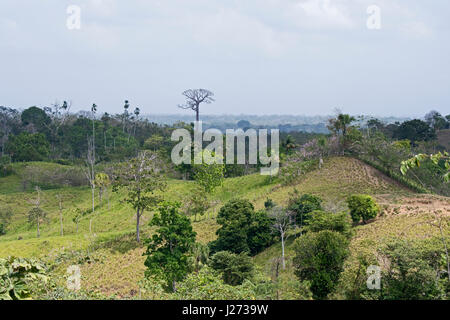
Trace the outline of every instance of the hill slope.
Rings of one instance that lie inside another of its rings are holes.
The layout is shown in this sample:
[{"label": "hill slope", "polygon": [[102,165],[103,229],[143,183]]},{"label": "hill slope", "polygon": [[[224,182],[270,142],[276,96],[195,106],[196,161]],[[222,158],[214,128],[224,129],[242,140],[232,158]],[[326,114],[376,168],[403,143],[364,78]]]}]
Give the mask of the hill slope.
[{"label": "hill slope", "polygon": [[[10,232],[6,236],[0,237],[0,257],[9,255],[58,257],[69,252],[73,257],[60,264],[57,272],[63,274],[66,267],[81,256],[89,255],[89,262],[82,264],[83,287],[103,294],[126,298],[138,295],[138,281],[143,277],[144,269],[143,247],[135,243],[133,234],[134,230],[134,214],[130,207],[120,200],[124,197],[119,194],[111,194],[109,204],[105,201],[97,206],[95,214],[86,214],[81,221],[77,234],[72,219],[74,214],[71,209],[75,206],[88,211],[90,206],[90,190],[85,187],[69,187],[45,191],[43,208],[49,212],[50,222],[42,227],[41,239],[36,238],[35,228],[28,225],[25,214],[31,207],[28,201],[36,195],[29,191],[19,193],[17,185],[11,189],[7,185],[13,182],[20,183],[16,177],[0,178],[0,191],[10,190],[0,194],[0,206],[9,206],[14,209],[14,217]],[[308,173],[292,186],[281,186],[264,176],[256,175],[227,179],[215,194],[216,205],[199,221],[192,222],[199,242],[206,243],[214,239],[217,226],[214,217],[221,205],[232,197],[241,197],[249,199],[258,208],[262,208],[265,200],[269,198],[281,205],[286,205],[290,194],[296,189],[301,193],[312,193],[324,198],[324,207],[329,210],[338,211],[346,209],[345,198],[352,193],[366,193],[374,196],[383,206],[383,214],[373,224],[357,227],[357,234],[352,243],[353,253],[361,249],[361,242],[379,241],[380,236],[387,233],[399,236],[405,227],[411,235],[420,237],[435,232],[418,225],[431,217],[433,210],[450,210],[449,199],[427,195],[417,195],[374,169],[355,159],[343,157],[326,159],[323,169]],[[253,259],[271,277],[272,259],[280,254],[280,245],[276,244]],[[182,200],[190,188],[191,182],[170,180],[166,197],[172,200]],[[56,195],[62,193],[64,200],[64,237],[59,236],[59,214]],[[142,226],[144,236],[152,233],[147,223],[151,217],[151,213],[145,213]],[[287,280],[295,280],[288,262],[288,269],[281,275]],[[94,235],[89,235],[89,222],[92,218]],[[289,244],[287,250],[288,258],[293,256]]]}]

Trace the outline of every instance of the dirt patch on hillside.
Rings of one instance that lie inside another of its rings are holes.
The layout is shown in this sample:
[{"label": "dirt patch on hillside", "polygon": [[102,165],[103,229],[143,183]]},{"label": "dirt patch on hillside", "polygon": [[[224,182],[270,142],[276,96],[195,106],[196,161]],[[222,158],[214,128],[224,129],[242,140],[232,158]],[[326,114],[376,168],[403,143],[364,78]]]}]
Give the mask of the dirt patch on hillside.
[{"label": "dirt patch on hillside", "polygon": [[446,216],[450,216],[450,198],[433,195],[422,195],[418,194],[409,197],[405,196],[399,197],[394,197],[391,195],[377,195],[376,197],[378,202],[382,208],[382,212],[381,215],[394,215],[403,214],[408,215],[424,213],[435,213]]}]

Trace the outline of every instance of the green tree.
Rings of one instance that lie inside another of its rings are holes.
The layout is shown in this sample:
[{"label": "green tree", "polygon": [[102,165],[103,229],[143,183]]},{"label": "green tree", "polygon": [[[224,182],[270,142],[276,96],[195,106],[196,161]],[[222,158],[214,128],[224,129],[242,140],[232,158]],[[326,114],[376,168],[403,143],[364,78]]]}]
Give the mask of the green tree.
[{"label": "green tree", "polygon": [[216,232],[218,239],[210,243],[211,252],[228,251],[235,253],[250,252],[247,235],[249,226],[251,222],[251,218],[254,211],[254,206],[247,200],[239,199],[235,199],[227,202],[219,211],[217,218],[217,223],[221,226]]},{"label": "green tree", "polygon": [[8,140],[5,147],[6,152],[10,154],[13,161],[41,161],[47,158],[49,154],[50,146],[44,134],[40,133],[32,134],[25,132],[23,132],[18,135],[11,135]]},{"label": "green tree", "polygon": [[243,252],[239,254],[232,253],[227,251],[221,251],[216,253],[211,257],[210,266],[214,269],[222,274],[222,278],[225,283],[233,286],[240,285],[246,279],[250,279],[253,275],[254,267],[251,258],[247,254]]},{"label": "green tree", "polygon": [[147,257],[145,263],[147,267],[146,276],[155,276],[163,279],[166,281],[168,288],[172,288],[175,293],[176,289],[176,282],[183,280],[190,270],[188,255],[195,241],[196,234],[192,229],[191,221],[185,216],[179,213],[180,203],[162,202],[159,207],[159,212],[155,214],[149,225],[158,227],[151,238],[145,241],[148,246],[145,254]]},{"label": "green tree", "polygon": [[322,199],[316,196],[309,194],[305,194],[299,197],[297,191],[294,191],[294,194],[290,197],[288,205],[288,210],[294,212],[296,216],[296,220],[297,224],[301,227],[308,224],[308,220],[310,219],[312,212],[318,210],[322,210],[321,202],[322,204]]},{"label": "green tree", "polygon": [[352,237],[351,222],[350,217],[347,212],[336,213],[321,211],[314,211],[312,214],[307,226],[306,229],[309,232],[317,232],[325,230],[335,231],[340,233],[348,238]]},{"label": "green tree", "polygon": [[387,300],[426,300],[445,299],[445,285],[448,284],[448,279],[445,279],[445,272],[440,271],[446,269],[441,264],[442,258],[440,252],[434,249],[430,251],[416,243],[410,241],[400,240],[395,240],[390,242],[379,250],[379,255],[383,255],[388,262],[386,269],[382,273],[382,286],[379,298]]},{"label": "green tree", "polygon": [[[105,192],[106,194],[111,183],[111,181],[109,177],[106,173],[98,173],[95,175],[95,179],[94,182],[96,187],[98,187],[99,191],[100,204],[101,202],[102,204],[103,195]],[[108,197],[108,204],[109,202],[109,195]]]},{"label": "green tree", "polygon": [[257,254],[274,243],[275,236],[272,231],[272,227],[274,222],[267,212],[263,210],[254,212],[253,214],[252,212],[250,224],[248,228],[247,237],[247,242],[250,250],[250,254],[253,256]]},{"label": "green tree", "polygon": [[307,280],[311,282],[311,290],[315,299],[325,299],[334,289],[341,273],[343,269],[343,264],[348,254],[348,241],[346,237],[335,231],[324,230],[317,233],[308,233],[295,240],[294,249],[296,255],[293,260],[296,276],[302,281]]},{"label": "green tree", "polygon": [[[203,159],[202,164],[194,165],[194,179],[196,183],[201,189],[201,191],[205,192],[209,194],[213,193],[217,187],[219,187],[223,184],[224,178],[224,168],[225,168],[223,164],[208,164],[205,160],[205,156],[207,156],[207,151],[203,151]],[[214,154],[209,155],[214,157]]]},{"label": "green tree", "polygon": [[436,139],[436,134],[434,129],[425,122],[421,120],[415,119],[414,120],[406,121],[399,126],[394,133],[394,138],[400,140],[407,139],[411,141],[416,146],[418,141],[428,141]]},{"label": "green tree", "polygon": [[126,193],[125,201],[130,204],[136,211],[136,239],[140,243],[140,219],[145,210],[150,210],[155,207],[158,203],[162,201],[162,195],[157,193],[166,189],[166,183],[161,173],[156,156],[148,153],[147,151],[142,151],[137,157],[125,162],[120,163],[114,170],[114,180],[113,191],[117,191],[120,189],[125,189]]},{"label": "green tree", "polygon": [[444,174],[443,178],[445,182],[450,182],[450,157],[448,152],[444,151],[443,153],[440,152],[436,154],[429,155],[423,154],[419,154],[407,160],[402,161],[400,169],[403,175],[404,175],[411,169],[416,167],[420,167],[422,162],[427,160],[431,160],[434,165],[439,166],[442,161],[443,167],[448,171]]},{"label": "green tree", "polygon": [[155,152],[162,147],[164,143],[164,139],[162,136],[155,134],[145,140],[144,144],[144,148],[147,149],[151,150],[154,152]]},{"label": "green tree", "polygon": [[334,133],[338,138],[341,146],[342,146],[342,152],[344,152],[346,148],[347,144],[348,137],[347,136],[351,130],[349,130],[353,127],[351,125],[356,119],[352,116],[345,114],[339,113],[336,118],[333,118],[329,120],[328,129]]},{"label": "green tree", "polygon": [[21,115],[21,120],[23,125],[29,127],[33,133],[38,132],[43,132],[46,128],[51,122],[51,118],[48,116],[44,110],[34,106],[24,110]]},{"label": "green tree", "polygon": [[362,218],[363,223],[367,223],[367,221],[376,217],[380,210],[380,208],[372,197],[368,195],[352,195],[347,198],[347,202],[353,222],[358,223]]},{"label": "green tree", "polygon": [[234,199],[227,202],[219,211],[216,222],[222,226],[215,232],[218,236],[217,240],[210,242],[210,246],[211,252],[228,251],[238,254],[242,252],[246,252],[254,255],[260,252],[265,248],[271,245],[274,240],[274,235],[271,230],[272,220],[270,216],[264,211],[255,212],[253,206],[248,200],[240,199]]}]

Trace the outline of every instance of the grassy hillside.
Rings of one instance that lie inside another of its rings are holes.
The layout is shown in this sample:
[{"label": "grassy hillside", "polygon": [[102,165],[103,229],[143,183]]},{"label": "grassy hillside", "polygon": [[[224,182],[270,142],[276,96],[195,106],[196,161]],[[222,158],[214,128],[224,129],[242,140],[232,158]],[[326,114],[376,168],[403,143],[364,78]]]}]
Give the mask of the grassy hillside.
[{"label": "grassy hillside", "polygon": [[[26,214],[32,205],[28,202],[36,195],[30,190],[21,192],[20,169],[16,167],[18,174],[5,178],[0,178],[0,206],[10,206],[14,212],[13,222],[7,235],[0,237],[0,257],[12,255],[21,256],[44,256],[48,259],[58,259],[66,255],[55,272],[62,275],[68,265],[81,259],[82,263],[83,287],[88,290],[124,298],[135,297],[139,295],[138,281],[144,276],[144,266],[143,247],[134,242],[135,217],[131,208],[122,201],[124,195],[111,193],[109,206],[106,200],[97,205],[95,214],[86,214],[80,222],[78,234],[72,221],[73,213],[72,208],[77,207],[88,212],[91,205],[90,189],[86,187],[68,187],[44,191],[43,207],[49,214],[50,222],[41,228],[41,238],[36,238],[36,229],[27,223]],[[352,253],[347,265],[348,271],[355,266],[352,262],[359,251],[369,249],[371,244],[381,241],[388,236],[397,236],[428,237],[436,233],[435,228],[427,227],[426,222],[433,217],[433,212],[438,210],[450,215],[450,199],[428,195],[417,195],[370,167],[355,159],[342,157],[326,159],[323,169],[308,173],[292,186],[280,186],[277,181],[258,175],[226,179],[224,185],[215,192],[215,206],[203,217],[193,223],[198,241],[206,243],[214,239],[217,226],[214,217],[223,203],[235,197],[247,198],[258,208],[262,208],[265,200],[269,198],[281,205],[285,205],[291,193],[296,189],[301,193],[311,193],[324,198],[324,208],[334,211],[346,210],[345,198],[352,193],[366,193],[374,196],[382,206],[384,212],[376,221],[370,224],[356,227],[356,235],[353,239],[351,247]],[[279,244],[275,244],[254,258],[255,262],[270,278],[273,274],[273,259],[280,255],[281,249]],[[189,191],[192,182],[171,180],[165,194],[166,198],[173,200],[182,200]],[[293,239],[289,239],[287,248],[288,266],[286,271],[282,272],[280,279],[288,284],[296,282],[289,262],[292,255],[291,244]],[[59,214],[56,195],[63,195],[64,237],[59,236]],[[152,214],[147,212],[142,220],[142,230],[144,237],[153,231],[147,226]],[[280,298],[296,298],[287,291],[281,293]],[[92,218],[94,235],[89,235],[89,222]],[[85,260],[87,251],[90,259]],[[109,273],[105,277],[105,267]]]}]

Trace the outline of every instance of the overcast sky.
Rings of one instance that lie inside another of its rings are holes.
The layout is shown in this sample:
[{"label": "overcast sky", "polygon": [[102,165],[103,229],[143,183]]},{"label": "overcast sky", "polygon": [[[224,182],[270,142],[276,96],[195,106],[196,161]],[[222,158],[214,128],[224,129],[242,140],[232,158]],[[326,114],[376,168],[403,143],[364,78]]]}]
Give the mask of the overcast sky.
[{"label": "overcast sky", "polygon": [[[331,114],[336,106],[351,114],[422,116],[432,108],[444,114],[450,114],[450,0],[160,0],[0,0],[0,105],[20,108],[49,105],[56,100],[71,100],[75,111],[88,108],[94,101],[102,112],[121,112],[124,99],[130,100],[132,106],[139,106],[144,113],[189,113],[176,107],[183,102],[182,91],[189,88],[207,88],[215,93],[216,102],[203,108],[203,113],[292,114],[318,115]],[[381,10],[381,30],[367,29],[368,5],[377,5]],[[81,29],[67,29],[68,5],[78,5],[81,9]]]}]

